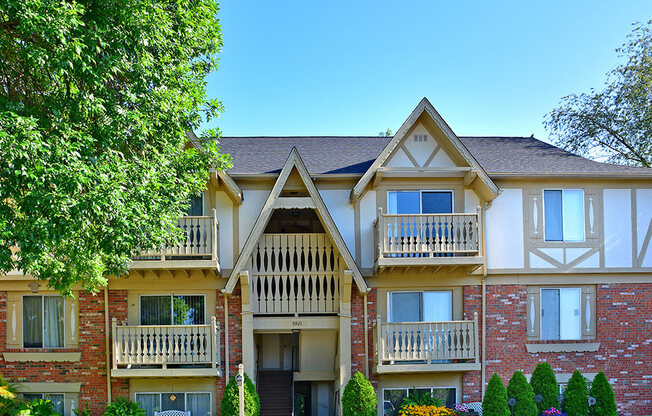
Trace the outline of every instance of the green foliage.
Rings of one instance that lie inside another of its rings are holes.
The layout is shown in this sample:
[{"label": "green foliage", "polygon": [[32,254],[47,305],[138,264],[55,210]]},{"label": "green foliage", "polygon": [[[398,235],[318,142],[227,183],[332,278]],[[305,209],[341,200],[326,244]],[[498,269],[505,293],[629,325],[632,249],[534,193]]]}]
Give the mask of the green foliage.
[{"label": "green foliage", "polygon": [[346,385],[342,397],[343,416],[372,416],[376,414],[377,398],[374,389],[370,383],[361,372],[356,372],[350,379]]},{"label": "green foliage", "polygon": [[617,416],[617,408],[613,391],[604,373],[600,371],[593,380],[590,392],[590,396],[596,399],[596,402],[591,411],[592,416]]},{"label": "green foliage", "polygon": [[18,385],[14,383],[10,383],[0,376],[0,416],[14,416],[17,412],[21,404],[21,402],[16,395]]},{"label": "green foliage", "polygon": [[652,167],[652,96],[649,92],[652,88],[652,21],[645,24],[637,24],[624,45],[616,51],[627,61],[609,72],[607,84],[603,90],[571,95],[563,98],[561,104],[549,114],[545,124],[551,131],[551,136],[556,137],[556,144],[572,152],[588,156],[603,157],[612,162],[633,165]]},{"label": "green foliage", "polygon": [[[230,378],[230,379],[226,386],[222,400],[221,407],[221,416],[239,416],[239,407],[238,388],[235,375]],[[245,416],[257,416],[260,412],[260,401],[255,386],[246,373],[244,374],[244,390],[245,412]]]},{"label": "green foliage", "polygon": [[386,131],[382,131],[378,133],[378,136],[383,137],[393,137],[393,133],[391,129],[388,128]]},{"label": "green foliage", "polygon": [[140,407],[139,403],[135,402],[123,397],[118,397],[111,402],[107,404],[104,416],[145,416],[146,414],[145,410]]},{"label": "green foliage", "polygon": [[[191,196],[205,189],[211,166],[223,170],[230,162],[228,156],[220,155],[216,141],[201,137],[195,146],[187,147],[189,132],[221,112],[220,102],[206,99],[205,77],[217,67],[216,54],[221,51],[222,39],[215,0],[172,1],[162,0],[88,0],[66,1],[34,0],[0,0],[0,181],[0,274],[19,268],[68,296],[77,284],[93,292],[106,283],[106,276],[125,273],[134,250],[156,248],[181,236],[174,226],[187,207]],[[11,247],[21,247],[18,255],[12,258]]]},{"label": "green foliage", "polygon": [[482,414],[488,416],[510,416],[510,411],[508,401],[507,392],[500,377],[495,373],[494,373],[487,386],[482,404]]},{"label": "green foliage", "polygon": [[564,395],[564,400],[562,403],[562,411],[568,416],[587,416],[589,411],[588,404],[588,392],[586,380],[578,370],[575,370],[567,385]]},{"label": "green foliage", "polygon": [[415,386],[409,393],[408,396],[404,398],[403,402],[401,403],[401,407],[406,406],[412,405],[417,406],[434,406],[438,407],[443,405],[442,401],[433,397],[432,396],[432,392],[424,392],[420,396]]},{"label": "green foliage", "polygon": [[74,416],[91,416],[91,412],[88,403],[85,403],[83,409],[72,409]]},{"label": "green foliage", "polygon": [[538,405],[538,409],[541,411],[549,409],[553,407],[558,408],[559,406],[557,399],[559,392],[555,375],[549,363],[545,362],[541,362],[537,366],[534,371],[530,380],[530,384],[532,387],[535,395],[542,395],[542,400]]},{"label": "green foliage", "polygon": [[512,416],[538,416],[539,413],[536,404],[534,397],[535,395],[533,390],[522,372],[516,370],[509,382],[507,389],[508,398],[514,398],[516,402],[512,409]]},{"label": "green foliage", "polygon": [[18,416],[61,416],[58,412],[54,411],[52,402],[49,400],[44,400],[39,399],[26,403],[22,403],[17,413]]}]

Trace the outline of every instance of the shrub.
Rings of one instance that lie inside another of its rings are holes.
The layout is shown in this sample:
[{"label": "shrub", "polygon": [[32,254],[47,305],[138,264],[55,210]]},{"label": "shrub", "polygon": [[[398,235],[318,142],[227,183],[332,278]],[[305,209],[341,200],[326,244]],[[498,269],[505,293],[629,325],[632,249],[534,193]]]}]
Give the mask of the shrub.
[{"label": "shrub", "polygon": [[585,378],[581,374],[578,370],[575,370],[567,385],[564,395],[564,400],[562,403],[562,411],[566,413],[569,416],[588,416],[588,392]]},{"label": "shrub", "polygon": [[557,398],[559,391],[555,375],[550,364],[546,362],[543,362],[538,364],[532,375],[530,382],[535,395],[542,395],[542,400],[539,404],[539,410],[544,410],[554,408],[559,405]]},{"label": "shrub", "polygon": [[140,407],[139,403],[135,402],[123,397],[118,397],[106,405],[104,416],[145,416],[146,412]]},{"label": "shrub", "polygon": [[[236,374],[230,378],[230,379],[225,388],[221,406],[221,416],[235,416],[239,415],[239,399],[238,388],[236,380]],[[258,416],[260,412],[260,400],[256,390],[256,387],[246,373],[244,375],[244,396],[245,416]]]},{"label": "shrub", "polygon": [[604,373],[602,371],[597,374],[592,383],[590,395],[595,398],[596,402],[592,407],[592,416],[617,416],[617,408],[613,391]]},{"label": "shrub", "polygon": [[53,406],[50,400],[37,399],[29,403],[22,403],[17,413],[18,416],[60,416],[60,414],[54,411]]},{"label": "shrub", "polygon": [[91,412],[87,402],[86,404],[85,402],[83,409],[72,409],[74,416],[91,416]]},{"label": "shrub", "polygon": [[519,371],[515,371],[509,382],[507,389],[507,394],[508,398],[514,398],[516,402],[512,408],[513,416],[538,416],[538,411],[534,397],[535,395],[531,385],[527,381],[524,375]]},{"label": "shrub", "polygon": [[511,416],[508,402],[507,393],[502,381],[498,375],[494,373],[488,384],[482,404],[482,414],[488,416]]},{"label": "shrub", "polygon": [[361,372],[356,372],[350,379],[346,385],[342,397],[343,416],[372,416],[376,415],[377,398],[374,390],[370,383]]},{"label": "shrub", "polygon": [[399,416],[456,416],[456,413],[454,411],[443,406],[423,405],[415,405],[412,404],[408,405],[402,406],[399,412]]},{"label": "shrub", "polygon": [[441,400],[432,397],[432,392],[425,392],[420,396],[415,386],[412,390],[404,399],[402,403],[401,402],[401,407],[406,406],[426,406],[441,407],[443,404]]},{"label": "shrub", "polygon": [[14,416],[17,412],[21,404],[20,400],[16,396],[17,385],[13,383],[10,383],[0,376],[0,416]]}]

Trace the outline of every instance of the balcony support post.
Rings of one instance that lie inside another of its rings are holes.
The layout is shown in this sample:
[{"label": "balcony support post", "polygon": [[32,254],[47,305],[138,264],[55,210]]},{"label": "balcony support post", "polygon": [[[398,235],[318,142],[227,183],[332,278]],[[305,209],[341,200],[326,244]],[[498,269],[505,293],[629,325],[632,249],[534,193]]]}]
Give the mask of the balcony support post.
[{"label": "balcony support post", "polygon": [[254,325],[253,318],[253,310],[250,303],[250,287],[249,272],[245,271],[240,273],[241,296],[242,310],[242,361],[245,371],[252,380],[257,380],[256,376],[253,329]]},{"label": "balcony support post", "polygon": [[345,386],[351,375],[351,367],[352,363],[351,356],[351,296],[352,274],[351,270],[340,271],[340,293],[339,334],[339,346],[338,350],[339,356],[339,368],[337,373],[337,377],[339,397],[338,414],[342,415],[342,406],[341,399]]},{"label": "balcony support post", "polygon": [[113,350],[113,369],[117,369],[117,320],[114,316],[112,319],[112,330]]}]

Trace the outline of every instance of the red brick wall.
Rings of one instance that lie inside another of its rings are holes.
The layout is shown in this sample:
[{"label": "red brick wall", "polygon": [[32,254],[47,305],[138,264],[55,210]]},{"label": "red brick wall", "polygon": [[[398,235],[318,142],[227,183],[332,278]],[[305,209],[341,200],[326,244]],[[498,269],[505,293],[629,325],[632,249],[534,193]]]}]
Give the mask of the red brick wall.
[{"label": "red brick wall", "polygon": [[[352,343],[351,347],[352,359],[352,366],[351,373],[358,371],[364,373],[365,346],[364,342],[365,338],[364,327],[364,298],[355,285],[352,286],[351,308],[351,337]],[[367,296],[367,318],[368,330],[366,335],[368,339],[368,364],[370,380],[375,387],[377,383],[377,376],[373,372],[373,360],[374,356],[373,345],[373,326],[377,317],[377,290],[373,289]]]},{"label": "red brick wall", "polygon": [[[526,325],[526,285],[487,286],[487,368],[486,372],[487,380],[496,371],[506,384],[516,369],[531,374],[538,362],[548,361],[557,373],[572,373],[576,368],[584,373],[595,373],[602,370],[610,380],[615,393],[620,413],[630,415],[646,415],[652,413],[652,336],[650,329],[652,312],[652,284],[612,284],[597,286],[597,341],[601,343],[599,351],[592,353],[551,353],[529,354],[525,349],[527,329]],[[464,401],[479,401],[480,372],[471,372],[464,375]],[[479,286],[465,287],[465,313],[479,309]]]},{"label": "red brick wall", "polygon": [[[241,317],[242,310],[240,285],[237,285],[233,293],[228,299],[228,315],[229,337],[228,343],[229,347],[229,377],[233,377],[237,372],[237,367],[242,359],[242,342]],[[216,308],[216,316],[222,330],[221,339],[221,354],[223,377],[217,379],[217,407],[214,413],[221,414],[221,401],[227,381],[225,369],[225,348],[227,341],[225,337],[224,298],[219,290],[217,291]]]}]

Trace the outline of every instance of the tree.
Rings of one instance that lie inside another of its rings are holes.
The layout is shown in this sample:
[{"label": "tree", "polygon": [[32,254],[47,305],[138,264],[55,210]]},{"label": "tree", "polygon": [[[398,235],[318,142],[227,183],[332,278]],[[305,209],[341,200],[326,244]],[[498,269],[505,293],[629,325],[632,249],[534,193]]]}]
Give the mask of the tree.
[{"label": "tree", "polygon": [[392,137],[393,135],[393,134],[392,130],[388,128],[386,131],[380,131],[378,134],[378,136],[383,137]]},{"label": "tree", "polygon": [[535,396],[540,395],[542,396],[542,400],[538,406],[541,411],[549,409],[553,407],[560,407],[557,399],[559,392],[555,375],[549,363],[545,362],[541,362],[537,366],[534,371],[530,380]]},{"label": "tree", "polygon": [[[237,416],[239,413],[239,395],[236,377],[234,374],[230,379],[225,388],[221,406],[221,416]],[[260,412],[260,400],[256,390],[256,387],[246,373],[244,375],[244,386],[245,416],[258,416]]]},{"label": "tree", "polygon": [[575,370],[567,385],[564,395],[564,400],[562,403],[562,410],[568,416],[588,416],[588,392],[586,380],[578,370]]},{"label": "tree", "polygon": [[617,408],[613,391],[604,373],[601,370],[595,377],[592,383],[590,394],[596,401],[592,408],[592,416],[617,416]]},{"label": "tree", "polygon": [[76,283],[92,291],[105,284],[107,276],[126,273],[132,252],[157,247],[180,236],[173,225],[189,204],[189,198],[204,189],[211,167],[220,170],[227,166],[230,158],[220,154],[216,141],[203,137],[195,141],[197,146],[188,146],[188,132],[220,113],[220,102],[206,99],[205,76],[216,68],[222,41],[215,0],[203,0],[171,2],[162,0],[88,0],[66,1],[32,0],[0,0],[0,275],[17,268],[69,296]]},{"label": "tree", "polygon": [[349,380],[346,385],[342,397],[342,407],[344,416],[372,416],[376,415],[377,398],[374,389],[370,383],[361,372],[356,372]]},{"label": "tree", "polygon": [[508,384],[507,393],[508,398],[512,398],[515,399],[515,403],[512,408],[513,416],[538,416],[538,411],[534,397],[534,391],[521,371],[515,371]]},{"label": "tree", "polygon": [[510,416],[510,411],[508,401],[507,392],[500,377],[495,372],[489,381],[482,404],[482,414],[489,416]]},{"label": "tree", "polygon": [[603,90],[571,95],[563,98],[560,105],[549,114],[545,123],[558,145],[574,153],[592,157],[605,157],[609,162],[652,167],[652,88],[652,21],[645,24],[636,24],[626,43],[617,50],[627,62],[618,66],[609,73],[607,84]]}]

